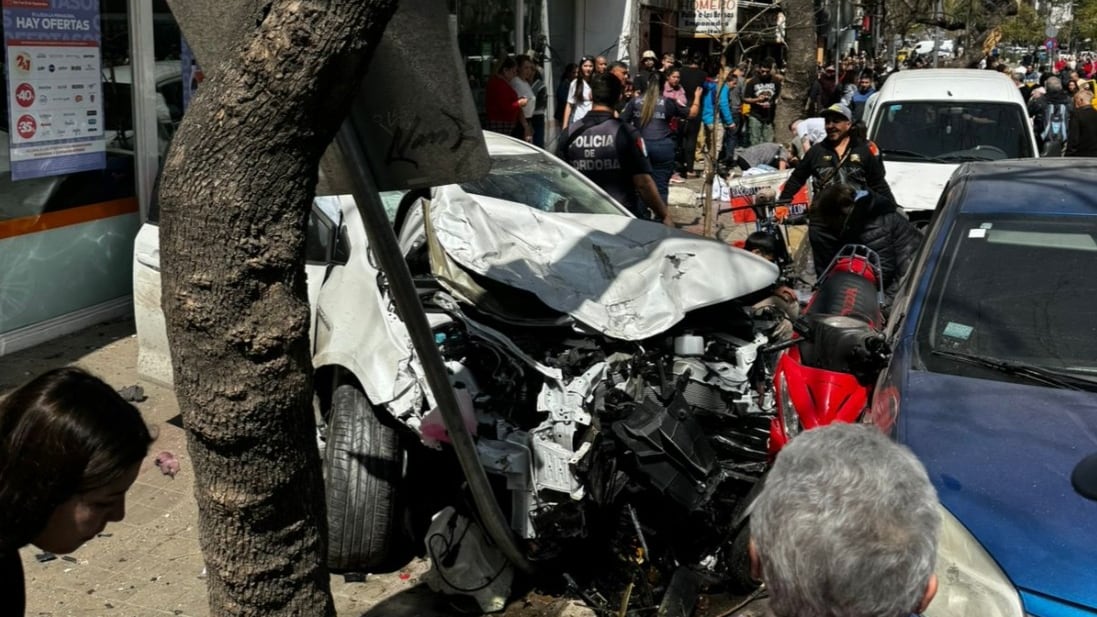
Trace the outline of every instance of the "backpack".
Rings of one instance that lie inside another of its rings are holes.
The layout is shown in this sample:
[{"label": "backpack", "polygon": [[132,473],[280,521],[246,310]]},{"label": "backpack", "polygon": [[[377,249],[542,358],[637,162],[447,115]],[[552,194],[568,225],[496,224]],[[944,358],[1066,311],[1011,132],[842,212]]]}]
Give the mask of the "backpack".
[{"label": "backpack", "polygon": [[1065,142],[1067,138],[1067,129],[1068,111],[1066,105],[1062,103],[1048,103],[1045,114],[1046,122],[1042,137],[1045,141],[1054,139],[1055,140]]}]

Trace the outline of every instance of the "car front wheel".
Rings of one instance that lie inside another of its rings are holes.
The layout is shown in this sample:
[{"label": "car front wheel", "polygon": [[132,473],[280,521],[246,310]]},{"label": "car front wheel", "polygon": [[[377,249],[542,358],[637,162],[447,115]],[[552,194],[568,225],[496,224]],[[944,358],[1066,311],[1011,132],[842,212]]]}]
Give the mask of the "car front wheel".
[{"label": "car front wheel", "polygon": [[399,500],[403,453],[397,429],[384,423],[359,386],[353,383],[340,383],[335,387],[327,420],[327,436],[324,457],[324,471],[329,530],[328,567],[335,571],[351,571],[374,572],[390,568],[406,535],[402,527]]}]

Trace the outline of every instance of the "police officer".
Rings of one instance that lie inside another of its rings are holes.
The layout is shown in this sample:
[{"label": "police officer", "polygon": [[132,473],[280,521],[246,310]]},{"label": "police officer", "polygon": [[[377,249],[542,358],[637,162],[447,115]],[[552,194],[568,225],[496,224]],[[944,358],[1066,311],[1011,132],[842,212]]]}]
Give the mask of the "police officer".
[{"label": "police officer", "polygon": [[[615,107],[622,95],[623,89],[621,81],[609,72],[596,75],[591,79],[592,109],[580,122],[573,124],[559,141],[557,155],[582,173],[641,218],[648,218],[646,210],[650,209],[654,214],[654,218],[669,226],[674,226],[667,207],[659,195],[652,174],[652,168],[646,154],[643,140],[636,129],[615,117]],[[636,200],[637,194],[647,208],[643,208]]]},{"label": "police officer", "polygon": [[788,199],[795,195],[809,178],[813,179],[814,194],[818,195],[826,186],[834,182],[848,183],[858,189],[868,189],[894,203],[895,199],[885,178],[884,166],[878,149],[873,142],[851,133],[852,113],[847,105],[838,102],[824,110],[823,115],[827,138],[807,151],[786,182],[779,199]]}]

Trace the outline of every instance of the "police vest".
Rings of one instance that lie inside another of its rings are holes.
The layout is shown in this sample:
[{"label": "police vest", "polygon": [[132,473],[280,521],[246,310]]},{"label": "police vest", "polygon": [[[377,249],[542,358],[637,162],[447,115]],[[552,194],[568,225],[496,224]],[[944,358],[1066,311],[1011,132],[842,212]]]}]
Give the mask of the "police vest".
[{"label": "police vest", "polygon": [[612,118],[593,124],[587,123],[585,118],[568,137],[568,144],[565,158],[579,171],[584,173],[606,171],[621,170],[621,164],[616,141],[621,128],[621,121]]},{"label": "police vest", "polygon": [[[633,175],[643,170],[630,168],[623,156],[633,145],[629,142],[630,128],[618,119],[587,115],[568,135],[561,150],[562,158],[604,190],[620,203],[637,212]],[[623,139],[626,143],[617,143]]]}]

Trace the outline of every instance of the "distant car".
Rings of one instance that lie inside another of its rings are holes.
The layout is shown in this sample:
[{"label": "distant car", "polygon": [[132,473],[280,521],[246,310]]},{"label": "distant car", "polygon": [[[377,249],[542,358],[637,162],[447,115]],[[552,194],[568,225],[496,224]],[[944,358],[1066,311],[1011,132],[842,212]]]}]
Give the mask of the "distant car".
[{"label": "distant car", "polygon": [[1076,180],[1097,175],[1097,159],[1034,159],[965,164],[956,171],[945,190],[921,251],[896,299],[888,329],[894,352],[890,365],[880,377],[867,419],[910,447],[926,466],[946,513],[937,570],[941,588],[925,615],[1076,616],[1097,614],[1097,503],[1085,499],[1072,489],[1071,474],[1082,459],[1097,451],[1097,265],[1097,196]]},{"label": "distant car", "polygon": [[931,55],[936,44],[938,57],[950,57],[954,52],[954,44],[953,40],[948,39],[939,41],[929,40],[920,41],[914,46],[913,51],[918,55]]},{"label": "distant car", "polygon": [[993,71],[970,69],[922,69],[896,72],[890,75],[877,93],[870,97],[864,113],[869,137],[879,148],[884,160],[888,181],[899,205],[905,209],[913,221],[927,223],[946,182],[958,165],[967,161],[986,161],[1013,158],[1031,158],[1037,156],[1036,140],[1024,101],[1018,89],[1007,75]]}]

